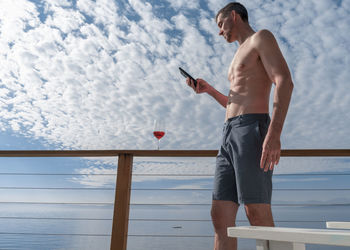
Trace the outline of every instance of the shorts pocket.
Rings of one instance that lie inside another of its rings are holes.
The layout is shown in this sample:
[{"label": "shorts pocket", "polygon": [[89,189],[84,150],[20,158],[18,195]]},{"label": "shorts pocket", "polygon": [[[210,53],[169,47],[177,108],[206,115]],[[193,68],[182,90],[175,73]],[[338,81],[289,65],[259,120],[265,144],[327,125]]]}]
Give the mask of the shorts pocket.
[{"label": "shorts pocket", "polygon": [[255,129],[255,133],[258,139],[261,140],[264,138],[265,134],[264,132],[265,132],[263,128],[262,129],[262,124],[258,121],[256,121],[254,125]]}]

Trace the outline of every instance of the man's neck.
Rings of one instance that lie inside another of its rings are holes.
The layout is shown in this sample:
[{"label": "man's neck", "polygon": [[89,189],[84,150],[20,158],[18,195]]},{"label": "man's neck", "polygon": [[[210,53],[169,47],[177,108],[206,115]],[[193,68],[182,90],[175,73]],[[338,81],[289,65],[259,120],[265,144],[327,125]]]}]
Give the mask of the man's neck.
[{"label": "man's neck", "polygon": [[244,23],[240,28],[238,33],[237,40],[240,46],[241,45],[247,40],[246,39],[253,35],[255,32],[248,23]]}]

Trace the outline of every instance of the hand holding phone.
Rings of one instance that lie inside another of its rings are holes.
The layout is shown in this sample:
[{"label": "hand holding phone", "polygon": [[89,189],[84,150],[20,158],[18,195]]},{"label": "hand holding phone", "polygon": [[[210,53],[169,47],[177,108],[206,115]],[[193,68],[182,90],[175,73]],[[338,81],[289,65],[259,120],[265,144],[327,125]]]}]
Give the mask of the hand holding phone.
[{"label": "hand holding phone", "polygon": [[197,82],[193,77],[180,67],[179,68],[180,72],[185,78],[189,78],[194,82],[194,86],[196,89],[197,85]]}]

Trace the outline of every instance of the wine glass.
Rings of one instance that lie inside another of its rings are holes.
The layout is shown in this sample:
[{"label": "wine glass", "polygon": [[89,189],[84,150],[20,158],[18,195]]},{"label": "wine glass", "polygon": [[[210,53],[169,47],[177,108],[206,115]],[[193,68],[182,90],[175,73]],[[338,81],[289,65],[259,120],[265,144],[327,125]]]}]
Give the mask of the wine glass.
[{"label": "wine glass", "polygon": [[158,150],[160,149],[159,146],[160,140],[165,134],[165,121],[160,119],[158,119],[154,121],[154,125],[153,134],[156,138],[158,141]]}]

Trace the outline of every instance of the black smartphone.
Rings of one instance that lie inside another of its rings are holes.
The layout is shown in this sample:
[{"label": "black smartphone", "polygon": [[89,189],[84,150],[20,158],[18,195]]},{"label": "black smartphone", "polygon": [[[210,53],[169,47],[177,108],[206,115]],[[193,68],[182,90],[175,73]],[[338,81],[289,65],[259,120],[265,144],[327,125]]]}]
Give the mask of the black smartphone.
[{"label": "black smartphone", "polygon": [[197,82],[193,77],[180,67],[179,68],[180,72],[186,79],[187,77],[190,78],[192,80],[193,80],[195,88],[197,87]]}]

